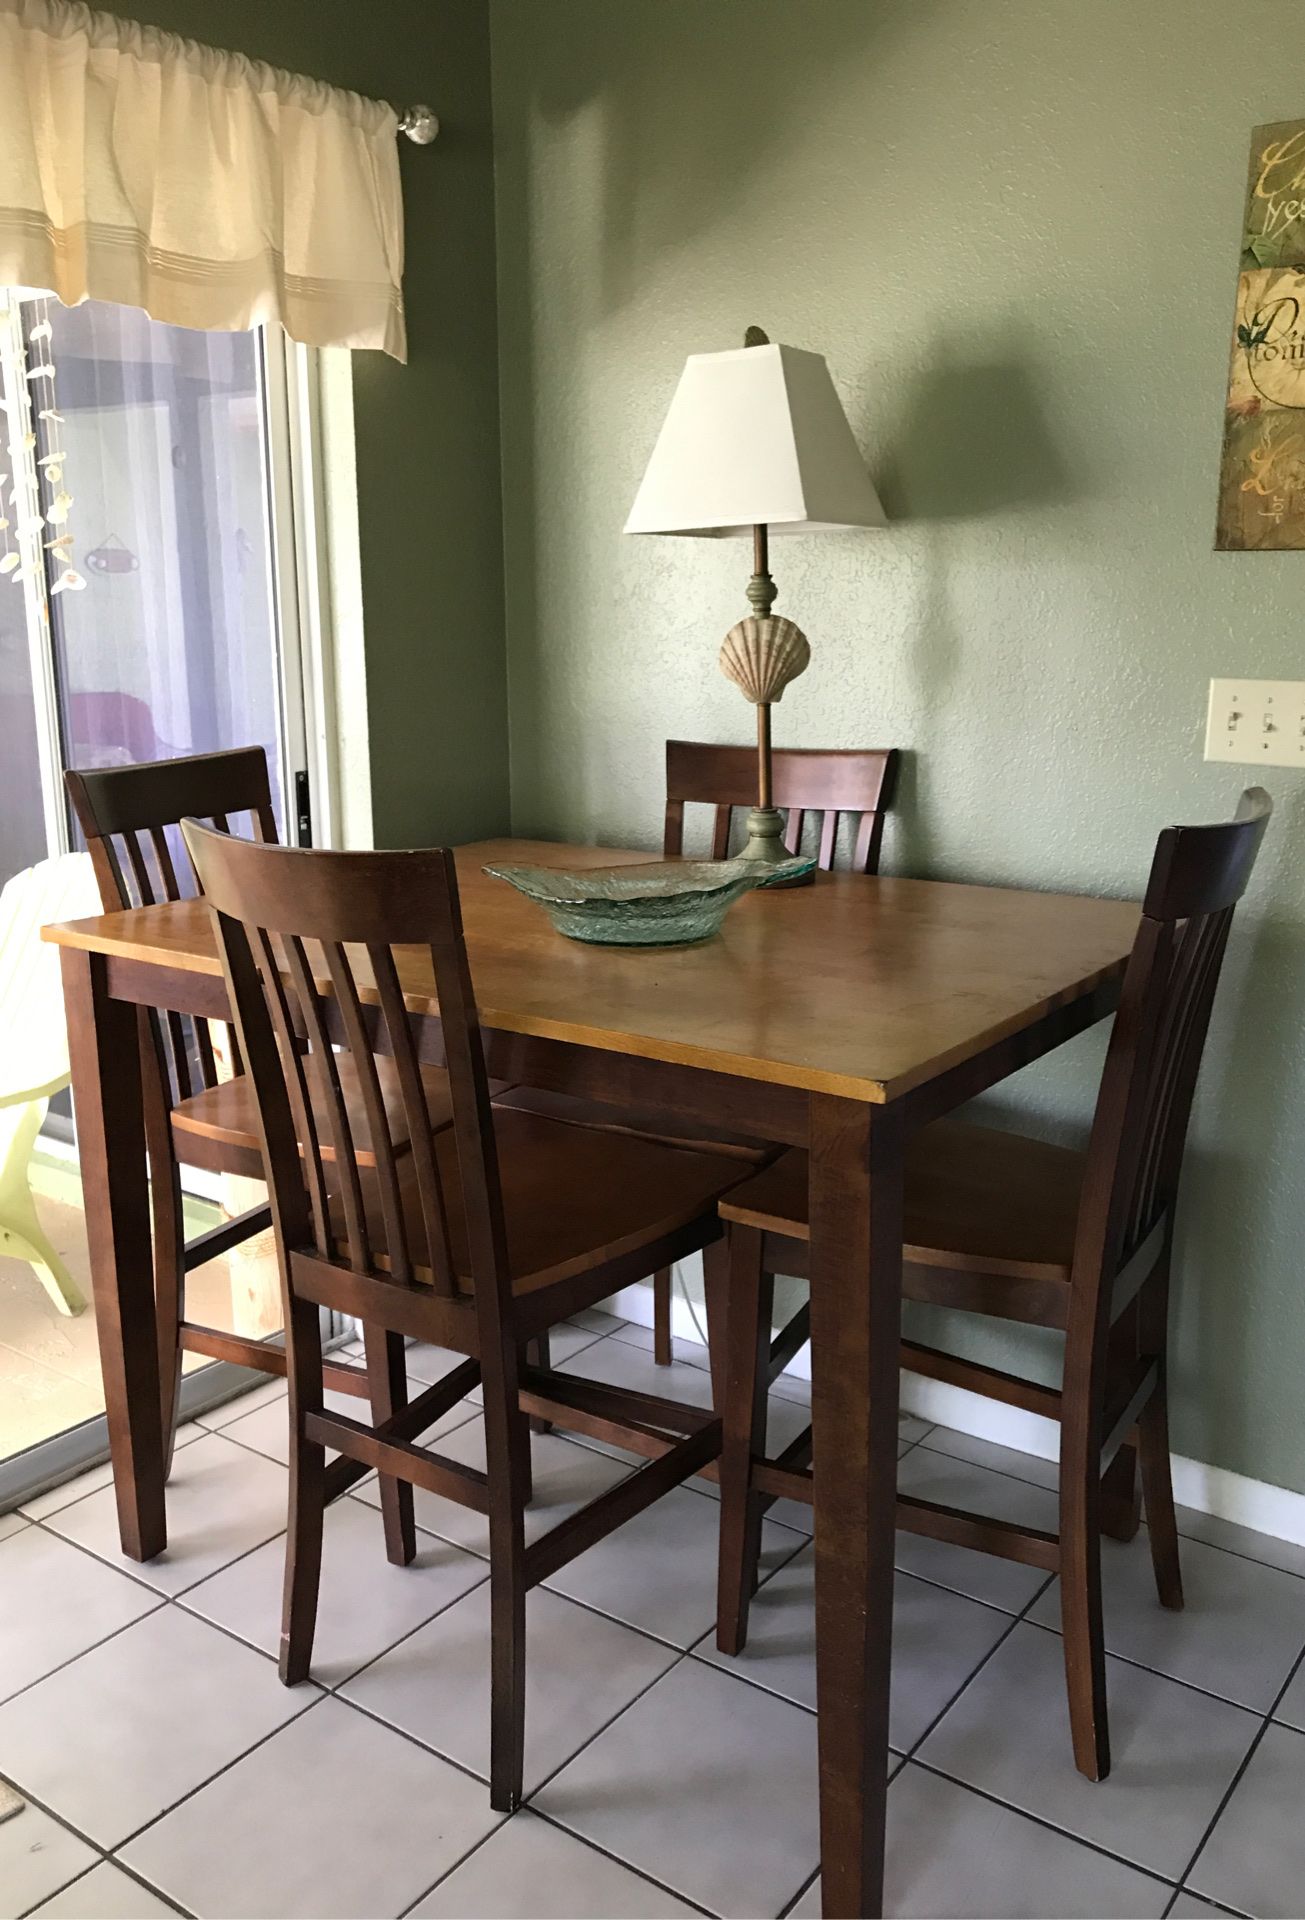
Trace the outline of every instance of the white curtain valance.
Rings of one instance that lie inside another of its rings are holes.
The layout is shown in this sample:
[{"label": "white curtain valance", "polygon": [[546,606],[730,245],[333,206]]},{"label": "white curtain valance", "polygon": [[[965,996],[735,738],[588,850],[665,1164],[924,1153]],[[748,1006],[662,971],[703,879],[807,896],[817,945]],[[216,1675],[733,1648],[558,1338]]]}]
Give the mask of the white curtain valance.
[{"label": "white curtain valance", "polygon": [[274,320],[303,343],[381,349],[402,361],[407,357],[402,296],[403,222],[393,108],[65,0],[0,0],[0,283],[47,289],[69,306],[91,298],[142,308],[158,321],[223,332]]}]

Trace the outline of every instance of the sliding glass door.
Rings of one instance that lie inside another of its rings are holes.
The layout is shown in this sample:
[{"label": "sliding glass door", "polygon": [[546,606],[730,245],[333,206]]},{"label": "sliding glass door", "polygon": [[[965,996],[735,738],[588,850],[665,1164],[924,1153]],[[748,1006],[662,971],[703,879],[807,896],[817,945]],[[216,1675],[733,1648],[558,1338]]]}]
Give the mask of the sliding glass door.
[{"label": "sliding glass door", "polygon": [[[0,719],[5,747],[0,827],[0,883],[40,859],[79,844],[62,793],[66,767],[106,767],[257,743],[267,751],[280,833],[291,842],[309,835],[303,645],[297,594],[303,559],[295,553],[294,491],[311,485],[296,436],[285,344],[278,333],[205,334],[159,324],[137,311],[91,302],[70,310],[45,297],[0,288],[0,402],[4,407],[0,529]],[[0,1258],[0,1510],[16,1479],[38,1485],[70,1448],[82,1459],[104,1445],[93,1309],[73,1318],[59,1314],[29,1266]],[[205,1323],[267,1335],[280,1319],[272,1248],[254,1242],[193,1276],[189,1311]],[[84,1281],[85,1239],[68,1094],[54,1100],[33,1161],[33,1189],[47,1233]],[[251,1183],[186,1173],[192,1232],[252,1203]]]}]

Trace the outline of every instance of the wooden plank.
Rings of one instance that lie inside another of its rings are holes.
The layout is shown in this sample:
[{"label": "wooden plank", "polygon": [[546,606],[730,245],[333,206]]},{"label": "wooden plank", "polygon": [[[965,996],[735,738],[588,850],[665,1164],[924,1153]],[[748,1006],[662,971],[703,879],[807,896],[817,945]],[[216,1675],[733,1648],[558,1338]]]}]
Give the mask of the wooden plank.
[{"label": "wooden plank", "polygon": [[482,1514],[488,1511],[488,1476],[452,1460],[440,1458],[408,1441],[379,1439],[374,1431],[342,1414],[310,1413],[304,1418],[307,1438],[329,1448],[334,1448],[382,1473],[393,1475]]},{"label": "wooden plank", "polygon": [[535,1586],[615,1528],[636,1516],[661,1496],[690,1477],[719,1452],[721,1433],[719,1420],[714,1419],[627,1478],[606,1490],[527,1545],[525,1552],[526,1584]]}]

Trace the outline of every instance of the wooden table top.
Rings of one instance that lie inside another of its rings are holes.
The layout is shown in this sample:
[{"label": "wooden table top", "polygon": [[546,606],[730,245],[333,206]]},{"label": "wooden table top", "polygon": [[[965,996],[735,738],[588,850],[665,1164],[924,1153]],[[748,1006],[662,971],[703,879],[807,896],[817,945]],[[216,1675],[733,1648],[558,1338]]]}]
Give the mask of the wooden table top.
[{"label": "wooden table top", "polygon": [[[1133,903],[992,887],[822,872],[808,888],[749,894],[729,911],[721,936],[701,946],[644,950],[582,945],[555,934],[541,909],[480,869],[499,861],[568,867],[647,861],[648,853],[501,838],[457,849],[468,948],[482,1022],[489,1027],[878,1103],[898,1097],[1123,972],[1140,913]],[[59,944],[192,972],[220,973],[208,912],[201,902],[189,901],[51,926],[43,936]],[[437,1011],[429,960],[418,948],[401,955],[400,976],[412,1011]]]}]

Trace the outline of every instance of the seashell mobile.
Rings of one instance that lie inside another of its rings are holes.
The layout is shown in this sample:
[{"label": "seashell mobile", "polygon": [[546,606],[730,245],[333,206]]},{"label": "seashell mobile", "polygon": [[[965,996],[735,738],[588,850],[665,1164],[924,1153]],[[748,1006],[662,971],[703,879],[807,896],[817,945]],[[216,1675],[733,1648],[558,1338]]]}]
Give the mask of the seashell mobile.
[{"label": "seashell mobile", "polygon": [[[58,446],[64,418],[58,411],[48,296],[37,300],[37,319],[27,335],[27,345],[18,347],[12,372],[25,388],[26,402],[19,391],[9,411],[10,427],[18,436],[7,443],[10,473],[0,472],[0,573],[19,585],[48,574],[50,597],[86,589],[87,579],[72,563],[73,535],[68,525],[73,499],[65,484],[66,453]],[[45,443],[52,449],[31,464],[38,438],[32,420],[43,422]]]}]

